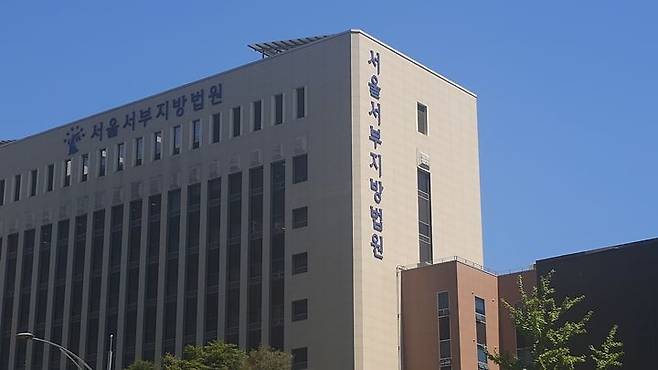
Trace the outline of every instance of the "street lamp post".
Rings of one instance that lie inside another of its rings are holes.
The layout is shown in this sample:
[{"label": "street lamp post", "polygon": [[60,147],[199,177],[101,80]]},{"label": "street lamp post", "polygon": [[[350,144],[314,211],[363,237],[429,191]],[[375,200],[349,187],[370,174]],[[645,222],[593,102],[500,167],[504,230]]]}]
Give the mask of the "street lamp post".
[{"label": "street lamp post", "polygon": [[71,361],[81,370],[93,370],[86,362],[74,353],[66,348],[60,345],[41,338],[36,337],[33,333],[29,332],[17,333],[17,338],[36,341],[44,343],[53,346],[57,348]]}]

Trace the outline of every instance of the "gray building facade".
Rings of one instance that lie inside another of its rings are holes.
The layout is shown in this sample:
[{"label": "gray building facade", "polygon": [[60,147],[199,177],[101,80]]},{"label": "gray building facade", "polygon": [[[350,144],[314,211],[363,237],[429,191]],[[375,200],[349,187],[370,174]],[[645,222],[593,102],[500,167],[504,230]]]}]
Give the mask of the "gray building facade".
[{"label": "gray building facade", "polygon": [[362,31],[352,30],[295,46],[257,61],[0,147],[0,369],[55,369],[72,368],[57,351],[15,337],[26,330],[72,349],[95,368],[107,367],[110,334],[114,334],[114,369],[123,368],[137,359],[158,360],[164,352],[180,355],[184,346],[220,339],[249,349],[264,344],[293,353],[295,369],[397,369],[400,365],[397,266],[457,255],[482,264],[476,96]]}]

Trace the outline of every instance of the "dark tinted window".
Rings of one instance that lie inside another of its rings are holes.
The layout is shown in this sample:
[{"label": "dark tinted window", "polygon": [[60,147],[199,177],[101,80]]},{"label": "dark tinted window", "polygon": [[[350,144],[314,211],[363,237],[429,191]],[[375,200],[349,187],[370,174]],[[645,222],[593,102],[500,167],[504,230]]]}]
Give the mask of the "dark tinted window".
[{"label": "dark tinted window", "polygon": [[303,299],[301,300],[297,300],[292,302],[292,321],[296,321],[305,320],[308,318],[308,299]]},{"label": "dark tinted window", "polygon": [[18,201],[20,200],[21,186],[21,175],[19,174],[15,176],[14,183],[14,201]]},{"label": "dark tinted window", "polygon": [[293,157],[293,183],[297,183],[307,181],[308,177],[308,158],[307,154],[304,154]]},{"label": "dark tinted window", "polygon": [[38,172],[36,169],[31,171],[30,190],[30,196],[36,196],[37,192],[37,184],[38,176]]},{"label": "dark tinted window", "polygon": [[425,105],[418,103],[417,106],[417,126],[418,132],[422,134],[427,135],[428,131],[427,110],[427,108]]},{"label": "dark tinted window", "polygon": [[278,94],[274,96],[274,125],[278,125],[283,123],[283,94]]},{"label": "dark tinted window", "polygon": [[308,368],[308,351],[306,347],[302,348],[292,349],[291,353],[293,358],[292,370],[302,370]]},{"label": "dark tinted window", "polygon": [[48,166],[47,177],[47,191],[49,192],[53,190],[54,184],[54,166],[55,165],[51,164]]},{"label": "dark tinted window", "polygon": [[303,252],[305,253],[300,253],[292,255],[292,274],[294,275],[295,274],[304,273],[308,271],[308,256],[307,252]]},{"label": "dark tinted window", "polygon": [[220,113],[216,113],[212,115],[212,143],[216,143],[220,141],[221,126],[221,115]]},{"label": "dark tinted window", "polygon": [[296,89],[296,118],[301,118],[305,117],[305,88],[301,87]]},{"label": "dark tinted window", "polygon": [[308,225],[308,208],[306,207],[301,207],[299,208],[293,209],[292,217],[293,229],[298,228],[304,227]]},{"label": "dark tinted window", "polygon": [[257,131],[262,129],[262,102],[260,101],[256,101],[254,102],[253,103],[253,131]]},{"label": "dark tinted window", "polygon": [[241,108],[239,107],[234,107],[232,110],[232,135],[233,137],[237,137],[241,135]]}]

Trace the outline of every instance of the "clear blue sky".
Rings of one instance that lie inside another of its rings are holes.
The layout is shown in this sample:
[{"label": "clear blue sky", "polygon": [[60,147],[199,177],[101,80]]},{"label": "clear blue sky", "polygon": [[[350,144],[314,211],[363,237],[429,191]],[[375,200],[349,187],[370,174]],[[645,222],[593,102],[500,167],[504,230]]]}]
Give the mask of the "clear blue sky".
[{"label": "clear blue sky", "polygon": [[9,138],[23,137],[257,59],[257,55],[244,46],[248,43],[339,32],[351,28],[361,28],[470,89],[478,93],[483,220],[486,265],[500,271],[526,266],[536,259],[658,235],[658,120],[654,109],[658,104],[658,5],[651,1],[554,1],[550,2],[506,1],[262,1],[215,1],[129,1],[95,2],[86,1],[10,2],[3,4],[0,19],[0,137]]}]

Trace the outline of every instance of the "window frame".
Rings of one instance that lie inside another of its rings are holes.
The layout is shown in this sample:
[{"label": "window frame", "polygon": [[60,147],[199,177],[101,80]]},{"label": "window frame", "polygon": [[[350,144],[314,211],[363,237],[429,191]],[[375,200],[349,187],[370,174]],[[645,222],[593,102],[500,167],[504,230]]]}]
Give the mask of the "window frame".
[{"label": "window frame", "polygon": [[[304,154],[297,155],[293,157],[292,162],[292,183],[295,184],[304,182],[308,181],[308,153],[304,153]],[[298,179],[298,169],[297,164],[298,164],[297,160],[304,158],[305,158],[304,165],[305,169],[304,170],[305,174],[303,179]]]},{"label": "window frame", "polygon": [[71,186],[72,181],[72,160],[67,158],[64,162],[63,172],[62,187],[67,187]]},{"label": "window frame", "polygon": [[[302,86],[295,88],[295,96],[294,105],[295,119],[301,119],[306,118],[307,114],[307,90],[306,86]],[[301,106],[302,111],[300,116],[300,89],[302,92],[302,108]]]},{"label": "window frame", "polygon": [[134,140],[134,158],[133,165],[136,167],[142,166],[144,162],[144,156],[145,152],[144,147],[144,139],[141,135],[140,137],[136,137]]},{"label": "window frame", "polygon": [[115,168],[115,172],[120,172],[126,169],[126,147],[124,142],[121,142],[116,144],[116,155]]},{"label": "window frame", "polygon": [[[417,102],[417,110],[416,115],[417,123],[416,128],[417,132],[423,135],[428,136],[429,134],[429,111],[428,106],[420,102]],[[425,113],[424,114],[424,133],[421,129],[421,122],[420,118],[421,116],[421,112]]]},{"label": "window frame", "polygon": [[211,125],[210,129],[211,133],[210,137],[211,143],[219,143],[222,139],[221,131],[222,125],[222,112],[216,112],[211,115],[210,118]]},{"label": "window frame", "polygon": [[[291,220],[293,229],[308,227],[308,206],[301,206],[303,207],[299,207],[292,209],[292,215]],[[300,221],[295,218],[301,216],[301,214],[297,212],[303,212],[305,216],[304,220],[305,221],[301,222]]]},{"label": "window frame", "polygon": [[89,153],[85,153],[81,155],[80,164],[81,162],[80,171],[80,182],[87,182],[89,177],[90,168],[89,163]]},{"label": "window frame", "polygon": [[[242,123],[243,119],[242,107],[239,105],[231,108],[231,138],[236,138],[242,136]],[[236,132],[236,126],[237,128],[237,135]],[[237,115],[235,114],[237,110]],[[237,116],[237,121],[235,120]]]},{"label": "window frame", "polygon": [[162,131],[157,131],[153,133],[153,151],[152,160],[154,161],[158,161],[162,159],[163,138]]},{"label": "window frame", "polygon": [[99,178],[107,175],[107,167],[108,153],[107,148],[102,148],[98,150],[99,155],[99,159],[98,176]]},{"label": "window frame", "polygon": [[[285,122],[285,95],[282,91],[282,93],[274,94],[272,97],[272,125],[275,126],[283,125]],[[281,120],[282,121],[278,122],[277,117],[278,116],[277,111],[278,113],[277,106],[277,99],[280,95],[281,99]]]},{"label": "window frame", "polygon": [[190,148],[193,150],[199,149],[201,145],[202,140],[202,123],[200,119],[196,119],[191,122],[191,129]]},{"label": "window frame", "polygon": [[[263,101],[262,99],[260,100],[256,100],[251,103],[251,131],[254,132],[261,131],[263,128]],[[257,115],[259,119],[259,125],[260,126],[256,127],[256,119]],[[256,108],[257,104],[259,108],[259,113],[260,114],[256,115]]]},{"label": "window frame", "polygon": [[182,148],[182,127],[179,123],[179,125],[176,125],[171,128],[171,138],[172,136],[171,145],[171,156],[176,156],[181,154]]}]

